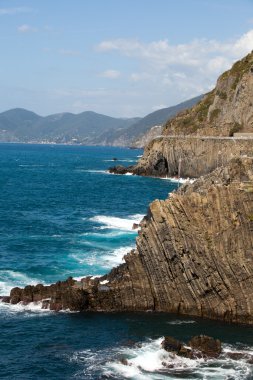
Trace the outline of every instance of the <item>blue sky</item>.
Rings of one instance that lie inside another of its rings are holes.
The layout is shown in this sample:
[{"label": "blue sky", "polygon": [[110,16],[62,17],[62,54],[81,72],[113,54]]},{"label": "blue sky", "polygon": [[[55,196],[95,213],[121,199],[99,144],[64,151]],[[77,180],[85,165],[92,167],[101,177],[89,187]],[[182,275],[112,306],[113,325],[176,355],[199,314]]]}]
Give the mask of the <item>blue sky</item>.
[{"label": "blue sky", "polygon": [[0,76],[0,112],[11,108],[20,107],[31,110],[41,115],[63,112],[77,113],[89,110],[117,117],[143,116],[157,109],[173,105],[210,90],[215,84],[218,75],[230,67],[233,62],[245,55],[253,49],[253,0],[49,0],[0,0],[0,35],[1,53]]}]

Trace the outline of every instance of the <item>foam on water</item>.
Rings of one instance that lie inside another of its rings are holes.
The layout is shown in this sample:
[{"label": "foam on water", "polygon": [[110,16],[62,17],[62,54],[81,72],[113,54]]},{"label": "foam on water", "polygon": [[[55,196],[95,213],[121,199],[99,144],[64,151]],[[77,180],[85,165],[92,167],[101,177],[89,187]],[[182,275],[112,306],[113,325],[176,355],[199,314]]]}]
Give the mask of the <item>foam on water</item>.
[{"label": "foam on water", "polygon": [[94,250],[88,255],[83,251],[79,251],[71,254],[71,257],[75,260],[80,264],[86,266],[97,266],[98,261],[99,259],[99,266],[102,268],[106,269],[110,269],[113,267],[122,263],[124,255],[131,251],[134,247],[134,244],[133,246],[129,246],[117,248],[115,250],[107,251],[106,250],[106,254],[100,255],[102,254],[98,251]]},{"label": "foam on water", "polygon": [[9,295],[10,291],[12,288],[17,286],[19,287],[23,287],[27,285],[35,285],[42,282],[37,279],[28,277],[28,276],[20,272],[9,270],[0,270],[0,295]]},{"label": "foam on water", "polygon": [[118,162],[135,162],[138,160],[136,159],[119,159],[115,160],[111,159],[105,159],[107,160],[103,160],[103,162],[115,162],[116,165]]},{"label": "foam on water", "polygon": [[30,316],[32,315],[36,315],[40,314],[41,315],[45,315],[49,313],[52,313],[52,311],[48,309],[42,309],[42,302],[33,302],[26,304],[24,304],[21,302],[17,304],[10,304],[2,302],[0,302],[0,307],[1,313],[3,313],[6,315],[14,315],[18,314],[23,313]]},{"label": "foam on water", "polygon": [[161,177],[162,180],[167,180],[173,183],[178,183],[182,184],[189,183],[191,184],[194,183],[195,179],[189,178],[183,178],[179,177],[181,178],[169,177]]},{"label": "foam on water", "polygon": [[197,322],[193,320],[176,320],[174,321],[167,322],[168,324],[172,325],[176,325],[189,324],[193,324]]},{"label": "foam on water", "polygon": [[[94,376],[96,371],[102,372],[105,378],[118,379],[147,380],[145,379],[187,379],[220,380],[248,380],[252,379],[253,373],[251,364],[247,363],[245,359],[235,360],[231,359],[227,356],[227,352],[239,352],[236,347],[226,346],[223,347],[223,353],[219,359],[210,359],[206,360],[202,358],[193,360],[181,357],[167,352],[161,348],[162,337],[135,346],[131,348],[122,347],[117,349],[98,351],[94,352],[90,350],[75,352],[69,360],[81,363],[85,366],[84,374],[88,376]],[[241,352],[247,354],[252,351],[252,347],[245,347]]]},{"label": "foam on water", "polygon": [[123,247],[113,250],[115,251],[109,252],[104,257],[103,255],[102,262],[102,266],[105,268],[111,268],[122,263],[124,259],[123,259],[125,255],[131,251],[134,247],[135,246],[126,246],[128,247]]},{"label": "foam on water", "polygon": [[137,214],[129,216],[129,218],[121,218],[112,216],[100,215],[90,218],[90,220],[99,224],[101,224],[100,229],[116,229],[128,231],[132,231],[133,223],[139,224],[142,219],[145,216],[141,214]]},{"label": "foam on water", "polygon": [[105,170],[91,170],[79,168],[80,169],[75,169],[76,172],[84,172],[88,173],[101,174],[110,174],[109,171]]}]

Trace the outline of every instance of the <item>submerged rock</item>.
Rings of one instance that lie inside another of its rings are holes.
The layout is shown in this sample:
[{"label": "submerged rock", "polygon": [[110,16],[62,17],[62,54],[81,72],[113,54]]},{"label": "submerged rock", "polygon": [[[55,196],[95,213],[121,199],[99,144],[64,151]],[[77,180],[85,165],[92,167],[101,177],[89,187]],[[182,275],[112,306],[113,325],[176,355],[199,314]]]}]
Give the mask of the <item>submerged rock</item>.
[{"label": "submerged rock", "polygon": [[189,341],[187,345],[185,345],[181,342],[177,340],[172,337],[166,336],[162,343],[162,348],[169,352],[173,353],[179,356],[191,359],[202,358],[200,357],[207,358],[218,358],[221,353],[221,344],[220,340],[204,335],[195,336]]},{"label": "submerged rock", "polygon": [[131,166],[127,167],[120,165],[116,165],[118,166],[111,167],[108,169],[110,173],[115,174],[119,174],[123,175],[127,173],[131,172],[133,167]]}]

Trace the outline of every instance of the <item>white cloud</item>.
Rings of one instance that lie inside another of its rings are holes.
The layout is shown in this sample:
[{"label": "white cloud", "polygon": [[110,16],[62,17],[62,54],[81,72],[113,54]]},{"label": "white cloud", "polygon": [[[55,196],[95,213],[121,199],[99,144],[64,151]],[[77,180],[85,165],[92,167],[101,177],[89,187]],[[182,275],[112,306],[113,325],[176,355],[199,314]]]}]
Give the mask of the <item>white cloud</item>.
[{"label": "white cloud", "polygon": [[22,24],[24,25],[20,25],[17,29],[19,33],[24,33],[37,32],[37,29],[27,24]]},{"label": "white cloud", "polygon": [[19,13],[27,13],[32,12],[32,10],[31,8],[23,7],[15,7],[11,8],[0,8],[0,15],[11,15]]},{"label": "white cloud", "polygon": [[99,74],[100,78],[101,77],[112,79],[116,79],[120,77],[121,73],[119,71],[115,70],[114,70],[110,69],[112,70],[107,70]]},{"label": "white cloud", "polygon": [[[241,58],[253,49],[253,28],[243,35],[233,40],[226,41],[222,41],[203,39],[197,39],[193,40],[188,43],[176,44],[172,44],[166,39],[145,43],[136,39],[118,39],[102,41],[96,48],[97,52],[105,54],[113,52],[126,57],[136,64],[137,69],[129,75],[129,80],[134,83],[144,93],[151,90],[160,100],[158,102],[174,104],[177,100],[181,101],[186,99],[208,91],[214,86],[218,76],[224,71],[230,68],[233,62]],[[167,99],[176,99],[171,101]]]}]

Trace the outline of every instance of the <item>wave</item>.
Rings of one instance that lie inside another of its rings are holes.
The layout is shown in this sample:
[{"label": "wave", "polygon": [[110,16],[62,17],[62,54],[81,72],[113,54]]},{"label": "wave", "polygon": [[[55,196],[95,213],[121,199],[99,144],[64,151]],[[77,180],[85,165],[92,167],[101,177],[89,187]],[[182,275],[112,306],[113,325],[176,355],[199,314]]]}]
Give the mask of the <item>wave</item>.
[{"label": "wave", "polygon": [[[81,250],[71,254],[70,256],[81,265],[87,266],[87,265],[91,267],[93,266],[97,266],[99,261],[99,267],[105,269],[111,269],[111,268],[120,264],[123,262],[123,257],[134,248],[134,245],[130,246],[122,247],[112,250],[108,250],[103,256],[98,250],[95,250],[88,254],[85,251]],[[83,278],[85,276],[83,276],[79,278]]]},{"label": "wave", "polygon": [[183,178],[179,177],[181,178],[169,177],[162,177],[159,179],[166,180],[167,180],[173,183],[182,183],[180,184],[190,183],[192,184],[195,180],[196,179],[188,178]]},{"label": "wave", "polygon": [[[105,378],[116,379],[149,380],[176,379],[197,379],[220,380],[231,379],[235,380],[252,379],[252,365],[247,363],[245,359],[235,360],[226,355],[229,352],[238,352],[235,346],[231,347],[223,346],[223,352],[220,358],[216,359],[189,359],[177,356],[162,349],[161,344],[163,338],[149,341],[129,348],[123,347],[116,349],[96,351],[88,350],[76,352],[71,356],[70,361],[76,362],[80,365],[85,366],[85,373],[93,378],[96,373],[102,372]],[[246,355],[251,351],[252,353],[252,347],[245,347],[241,352]]]},{"label": "wave", "polygon": [[124,256],[131,251],[134,247],[134,245],[132,246],[122,247],[110,252],[104,256],[103,255],[101,265],[105,268],[109,269],[117,265],[122,264]]},{"label": "wave", "polygon": [[29,167],[27,168],[32,167],[45,167],[45,165],[33,164],[20,164],[17,166],[22,167]]},{"label": "wave", "polygon": [[144,215],[140,214],[134,214],[136,215],[132,215],[127,218],[122,218],[111,216],[100,215],[90,218],[90,221],[92,221],[102,225],[98,228],[102,229],[117,229],[127,231],[132,231],[133,223],[139,224],[142,219],[143,219]]},{"label": "wave", "polygon": [[174,325],[189,324],[193,324],[197,322],[193,320],[177,320],[173,321],[167,322],[167,324]]},{"label": "wave", "polygon": [[0,302],[0,311],[2,314],[9,315],[14,315],[18,313],[22,313],[30,316],[39,314],[42,315],[47,315],[48,313],[52,313],[52,310],[46,309],[42,309],[42,302],[33,302],[26,304],[24,304],[21,302],[17,304],[7,304],[9,303]]},{"label": "wave", "polygon": [[110,174],[108,170],[91,170],[85,169],[79,168],[81,169],[75,169],[76,172],[85,172],[89,173],[102,174]]},{"label": "wave", "polygon": [[8,295],[13,287],[23,287],[27,285],[35,285],[39,283],[43,283],[39,280],[34,278],[31,278],[24,274],[20,272],[18,272],[11,270],[1,270],[0,273],[0,279],[1,277],[0,284],[0,295]]},{"label": "wave", "polygon": [[103,160],[103,162],[114,162],[116,164],[119,162],[135,162],[138,160],[136,159],[119,159],[115,160],[111,159],[105,159],[107,160]]}]

